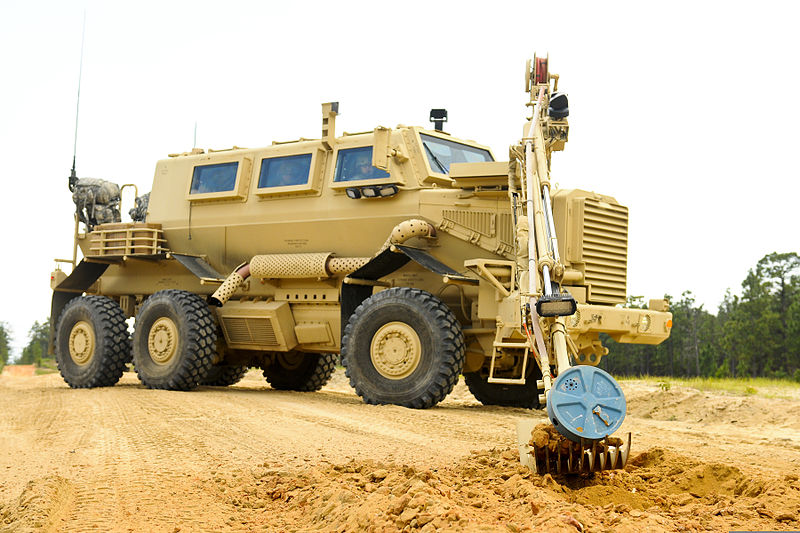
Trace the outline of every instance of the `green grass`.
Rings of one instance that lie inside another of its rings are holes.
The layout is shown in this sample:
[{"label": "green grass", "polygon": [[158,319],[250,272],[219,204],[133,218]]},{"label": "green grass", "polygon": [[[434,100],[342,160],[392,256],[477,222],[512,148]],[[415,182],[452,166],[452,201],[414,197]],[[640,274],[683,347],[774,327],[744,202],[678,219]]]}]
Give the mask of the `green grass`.
[{"label": "green grass", "polygon": [[743,396],[759,396],[769,398],[777,398],[800,399],[800,384],[794,381],[766,378],[728,378],[694,377],[685,378],[652,376],[630,377],[615,376],[620,382],[633,381],[642,381],[653,384],[666,391],[675,386],[691,388],[704,391],[725,393]]},{"label": "green grass", "polygon": [[[47,370],[57,371],[57,364],[54,358],[42,358],[40,362],[40,369]],[[46,371],[42,373],[47,373]]]}]

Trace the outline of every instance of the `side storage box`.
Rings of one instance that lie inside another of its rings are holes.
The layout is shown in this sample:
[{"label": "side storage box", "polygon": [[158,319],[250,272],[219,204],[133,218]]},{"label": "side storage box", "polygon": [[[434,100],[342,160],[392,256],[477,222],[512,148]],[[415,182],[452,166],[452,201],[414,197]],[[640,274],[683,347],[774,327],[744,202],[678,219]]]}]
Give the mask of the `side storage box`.
[{"label": "side storage box", "polygon": [[218,318],[227,344],[230,348],[271,351],[289,351],[296,347],[298,343],[295,332],[295,323],[288,302],[265,301],[229,301],[222,307],[217,309]]}]

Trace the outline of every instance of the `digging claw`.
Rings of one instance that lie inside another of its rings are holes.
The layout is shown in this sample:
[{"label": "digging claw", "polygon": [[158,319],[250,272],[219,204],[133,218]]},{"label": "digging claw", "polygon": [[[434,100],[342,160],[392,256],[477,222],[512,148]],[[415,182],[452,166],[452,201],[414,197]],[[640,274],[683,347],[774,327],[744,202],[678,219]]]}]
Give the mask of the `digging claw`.
[{"label": "digging claw", "polygon": [[531,437],[533,430],[533,425],[520,422],[518,426],[520,462],[538,474],[578,474],[620,469],[625,467],[630,453],[631,445],[631,435],[629,432],[626,439],[610,438],[599,440],[582,439],[578,442],[563,440],[551,442],[537,444]]}]

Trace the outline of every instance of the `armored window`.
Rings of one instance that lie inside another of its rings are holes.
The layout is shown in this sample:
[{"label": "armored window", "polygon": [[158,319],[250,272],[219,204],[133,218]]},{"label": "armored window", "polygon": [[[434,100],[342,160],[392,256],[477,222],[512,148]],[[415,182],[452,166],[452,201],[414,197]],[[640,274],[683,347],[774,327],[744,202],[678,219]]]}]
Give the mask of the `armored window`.
[{"label": "armored window", "polygon": [[439,138],[424,134],[420,134],[424,147],[425,153],[432,171],[437,173],[448,174],[451,163],[465,163],[493,161],[493,158],[488,150],[466,145],[445,139]]},{"label": "armored window", "polygon": [[266,158],[262,160],[260,175],[258,183],[258,188],[278,187],[302,185],[308,184],[312,160],[312,154],[301,154],[292,156],[282,157]]},{"label": "armored window", "polygon": [[230,162],[226,163],[198,166],[194,168],[190,190],[190,194],[216,193],[221,192],[233,191],[235,187],[239,162]]},{"label": "armored window", "polygon": [[372,146],[339,150],[335,170],[334,182],[343,182],[368,180],[390,178],[389,173],[376,167],[372,166]]}]

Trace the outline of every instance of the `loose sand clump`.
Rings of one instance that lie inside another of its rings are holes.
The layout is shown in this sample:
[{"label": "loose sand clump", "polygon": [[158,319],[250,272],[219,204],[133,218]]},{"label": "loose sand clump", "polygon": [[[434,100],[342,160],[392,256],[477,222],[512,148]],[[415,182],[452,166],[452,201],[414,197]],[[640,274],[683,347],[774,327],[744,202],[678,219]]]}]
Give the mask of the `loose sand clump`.
[{"label": "loose sand clump", "polygon": [[515,450],[499,449],[475,452],[452,467],[435,470],[419,470],[406,466],[368,461],[333,465],[293,472],[266,463],[241,475],[214,478],[221,498],[240,510],[262,510],[262,525],[274,530],[299,531],[315,530],[330,531],[542,531],[692,531],[742,529],[792,530],[800,526],[800,484],[796,475],[777,479],[748,477],[731,465],[701,463],[656,447],[633,457],[626,469],[581,476],[537,476],[520,465]]}]

